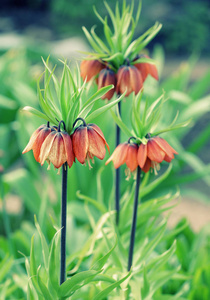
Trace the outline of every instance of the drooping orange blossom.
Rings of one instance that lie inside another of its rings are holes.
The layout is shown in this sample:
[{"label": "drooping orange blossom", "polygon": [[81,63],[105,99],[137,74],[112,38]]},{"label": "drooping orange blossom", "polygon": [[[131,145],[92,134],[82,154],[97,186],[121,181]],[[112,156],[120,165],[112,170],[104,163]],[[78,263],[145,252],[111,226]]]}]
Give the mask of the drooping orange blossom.
[{"label": "drooping orange blossom", "polygon": [[139,146],[137,144],[128,142],[127,143],[119,144],[114,151],[108,160],[107,159],[106,165],[112,161],[113,161],[115,168],[119,168],[122,164],[126,163],[127,166],[131,172],[135,171],[138,165],[146,174],[152,167],[156,173],[159,168],[159,164],[163,161],[170,162],[174,158],[174,154],[178,154],[164,139],[158,136],[155,136],[148,139],[146,144],[141,143]]},{"label": "drooping orange blossom", "polygon": [[109,147],[103,134],[101,130],[97,125],[93,124],[87,124],[83,123],[83,124],[76,128],[72,136],[73,149],[75,156],[80,163],[83,164],[87,161],[90,168],[91,167],[90,162],[91,159],[93,161],[94,156],[95,156],[100,159],[104,159],[106,151],[105,146],[106,146],[109,152]]}]

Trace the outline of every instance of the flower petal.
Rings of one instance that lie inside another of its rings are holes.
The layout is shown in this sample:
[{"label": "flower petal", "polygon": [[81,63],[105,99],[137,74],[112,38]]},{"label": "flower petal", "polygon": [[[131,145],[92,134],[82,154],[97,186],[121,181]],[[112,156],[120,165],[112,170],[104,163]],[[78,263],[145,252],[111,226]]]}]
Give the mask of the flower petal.
[{"label": "flower petal", "polygon": [[52,146],[48,155],[48,158],[52,164],[53,164],[55,168],[60,168],[67,160],[67,156],[65,148],[64,143],[63,137],[61,132],[57,132],[55,136],[54,141],[53,140]]},{"label": "flower petal", "polygon": [[80,163],[84,165],[85,161],[88,149],[88,140],[87,127],[85,126],[79,126],[74,132],[72,135],[73,153],[74,151],[75,156]]},{"label": "flower petal", "polygon": [[41,147],[40,154],[40,164],[43,165],[45,161],[48,157],[50,151],[56,135],[57,133],[57,131],[52,131],[46,138],[43,143]]},{"label": "flower petal", "polygon": [[148,158],[149,156],[150,160],[160,163],[164,160],[165,154],[165,152],[156,144],[158,143],[155,143],[153,138],[149,140],[147,144]]},{"label": "flower petal", "polygon": [[130,76],[129,67],[127,66],[124,66],[120,67],[117,73],[117,81],[116,92],[121,94],[125,92],[127,90],[125,97],[126,96],[127,96],[133,91],[130,82]]},{"label": "flower petal", "polygon": [[23,154],[33,149],[33,146],[36,140],[38,135],[39,135],[40,131],[44,129],[42,128],[48,127],[44,124],[42,125],[37,129],[35,130],[30,138],[30,139],[27,145],[23,151],[22,150],[22,154]]},{"label": "flower petal", "polygon": [[153,64],[148,64],[149,66],[149,73],[154,79],[158,80],[159,79],[157,67]]},{"label": "flower petal", "polygon": [[148,158],[147,158],[145,163],[142,169],[146,174],[150,169],[152,167],[151,160]]},{"label": "flower petal", "polygon": [[105,163],[106,165],[112,161],[113,161],[115,170],[116,169],[118,168],[123,164],[124,164],[126,160],[128,147],[128,143],[122,143],[117,146],[113,153],[110,157]]},{"label": "flower petal", "polygon": [[[104,69],[100,71],[97,84],[98,84],[98,89],[99,89],[106,86],[113,84],[115,87],[116,85],[116,77],[114,71],[113,71],[109,69]],[[100,98],[105,99],[106,99],[110,100],[112,97],[115,91],[115,88],[113,88]]]},{"label": "flower petal", "polygon": [[93,131],[96,131],[99,136],[100,134],[100,136],[103,140],[107,148],[109,153],[110,153],[110,149],[108,143],[107,143],[102,131],[101,130],[96,124],[91,123],[87,125],[89,126],[87,127],[91,127],[95,130]]},{"label": "flower petal", "polygon": [[141,143],[138,150],[137,159],[138,163],[141,169],[143,169],[144,166],[146,162],[147,156],[147,143],[146,145],[142,144]]},{"label": "flower petal", "polygon": [[153,138],[154,140],[163,151],[172,159],[174,158],[174,155],[172,154],[178,154],[164,139],[158,136],[157,136]]},{"label": "flower petal", "polygon": [[100,62],[101,61],[95,60],[83,60],[80,66],[81,76],[83,79],[84,80],[90,81],[92,77],[96,76],[104,67],[105,69],[105,65]]},{"label": "flower petal", "polygon": [[67,160],[66,160],[69,167],[69,169],[72,165],[75,159],[73,151],[72,143],[71,138],[68,133],[62,132],[62,134],[64,142],[65,149]]},{"label": "flower petal", "polygon": [[33,151],[34,157],[37,162],[40,162],[40,153],[41,147],[43,143],[47,136],[51,133],[51,129],[49,127],[45,127],[47,128],[42,129],[38,135],[35,142],[33,146]]},{"label": "flower petal", "polygon": [[149,74],[149,69],[148,64],[144,63],[138,63],[133,65],[138,69],[141,74],[142,78],[143,83],[144,82]]},{"label": "flower petal", "polygon": [[90,152],[91,156],[95,156],[102,160],[105,156],[106,152],[104,139],[92,128],[88,126],[87,128],[88,136],[88,152]]},{"label": "flower petal", "polygon": [[141,74],[138,69],[134,66],[130,66],[129,68],[130,76],[130,84],[132,87],[132,91],[134,91],[135,95],[140,91],[143,86],[143,82]]},{"label": "flower petal", "polygon": [[130,170],[132,172],[137,168],[138,164],[137,158],[138,150],[138,146],[135,144],[129,144],[127,152],[126,162],[125,160],[127,166]]}]

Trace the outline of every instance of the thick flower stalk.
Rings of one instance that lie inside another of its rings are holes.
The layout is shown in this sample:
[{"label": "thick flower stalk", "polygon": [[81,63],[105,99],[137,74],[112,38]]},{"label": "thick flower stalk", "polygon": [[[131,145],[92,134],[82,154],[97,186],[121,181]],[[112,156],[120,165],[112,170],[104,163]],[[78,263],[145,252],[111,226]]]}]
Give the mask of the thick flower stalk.
[{"label": "thick flower stalk", "polygon": [[94,157],[95,156],[101,160],[103,160],[105,156],[106,152],[105,145],[107,148],[109,152],[109,145],[108,145],[104,136],[101,130],[97,125],[93,124],[86,124],[85,120],[80,118],[79,118],[75,121],[74,126],[80,119],[83,123],[83,124],[77,127],[73,133],[72,136],[73,149],[75,156],[80,163],[83,164],[87,162],[90,168],[91,166],[90,161],[94,162],[93,161]]}]

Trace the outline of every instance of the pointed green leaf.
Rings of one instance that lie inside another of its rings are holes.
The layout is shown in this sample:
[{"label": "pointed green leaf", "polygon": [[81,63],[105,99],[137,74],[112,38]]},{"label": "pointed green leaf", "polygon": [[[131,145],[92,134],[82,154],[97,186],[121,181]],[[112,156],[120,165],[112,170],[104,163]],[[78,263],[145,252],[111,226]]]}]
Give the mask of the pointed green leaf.
[{"label": "pointed green leaf", "polygon": [[117,281],[109,286],[103,290],[92,299],[95,300],[99,300],[103,299],[108,296],[111,292],[112,291],[128,278],[131,274],[131,270],[127,275],[120,280]]},{"label": "pointed green leaf", "polygon": [[72,292],[76,291],[75,290],[80,288],[84,284],[85,280],[90,279],[92,280],[100,271],[91,270],[89,271],[84,271],[77,274],[66,280],[59,288],[59,289],[58,293],[59,297],[67,297],[71,296]]},{"label": "pointed green leaf", "polygon": [[52,300],[55,298],[52,298],[48,290],[47,286],[46,286],[41,278],[40,273],[40,269],[41,265],[38,269],[37,277],[38,279],[38,284],[41,291],[43,295],[45,300]]},{"label": "pointed green leaf", "polygon": [[101,258],[97,261],[95,262],[93,266],[91,266],[91,269],[96,270],[97,270],[97,271],[102,269],[107,261],[111,254],[114,250],[117,244],[117,238],[114,245],[102,258]]},{"label": "pointed green leaf", "polygon": [[38,110],[34,108],[29,106],[25,106],[22,110],[22,111],[26,111],[31,113],[45,120],[49,121],[49,117],[44,114]]},{"label": "pointed green leaf", "polygon": [[111,108],[115,105],[120,101],[121,101],[123,97],[124,97],[126,92],[125,93],[120,96],[120,97],[115,100],[111,101],[107,104],[102,107],[99,108],[92,112],[86,119],[87,122],[91,122],[89,121],[97,117]]},{"label": "pointed green leaf", "polygon": [[45,266],[46,270],[48,267],[49,252],[49,248],[48,246],[44,235],[37,221],[36,215],[34,215],[35,225],[38,231],[41,241],[42,246],[42,250]]}]

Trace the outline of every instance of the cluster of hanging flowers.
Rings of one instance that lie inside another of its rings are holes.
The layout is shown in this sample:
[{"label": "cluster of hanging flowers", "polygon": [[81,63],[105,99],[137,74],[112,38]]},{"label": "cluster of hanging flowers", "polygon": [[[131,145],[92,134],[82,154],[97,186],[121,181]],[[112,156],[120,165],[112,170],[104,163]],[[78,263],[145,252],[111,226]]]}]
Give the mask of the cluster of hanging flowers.
[{"label": "cluster of hanging flowers", "polygon": [[[41,125],[32,135],[27,145],[23,151],[23,154],[31,150],[33,150],[34,157],[42,166],[46,160],[48,164],[48,170],[51,162],[57,170],[66,162],[70,169],[75,161],[75,157],[82,165],[88,162],[89,167],[91,167],[90,163],[90,159],[94,162],[93,160],[94,156],[102,160],[104,159],[106,152],[105,145],[109,152],[109,147],[101,130],[97,125],[93,124],[86,124],[84,120],[79,118],[74,122],[76,123],[80,119],[84,123],[75,129],[72,135],[69,135],[65,130],[65,123],[62,121],[60,121],[58,126],[50,126],[48,121],[47,125]],[[63,122],[64,131],[61,131],[61,125]]]},{"label": "cluster of hanging flowers", "polygon": [[133,92],[136,94],[143,88],[143,84],[146,79],[149,75],[158,81],[158,71],[156,66],[152,63],[147,62],[143,63],[140,63],[137,61],[141,58],[145,58],[150,59],[147,55],[138,55],[131,63],[127,58],[125,61],[116,71],[112,65],[102,60],[96,60],[89,57],[88,60],[83,60],[80,66],[81,76],[83,80],[89,81],[95,77],[99,89],[105,86],[112,84],[114,85],[114,89],[110,90],[101,98],[110,100],[113,96],[115,91],[118,94],[122,94],[126,91],[125,97],[129,95]]},{"label": "cluster of hanging flowers", "polygon": [[125,163],[131,172],[135,171],[138,166],[146,173],[152,168],[156,173],[159,169],[159,165],[163,160],[170,163],[173,158],[174,160],[174,154],[178,154],[164,139],[158,136],[150,137],[149,133],[147,136],[146,142],[139,145],[135,143],[131,143],[131,139],[136,139],[132,137],[126,142],[118,145],[106,163],[107,164],[113,161],[115,168],[118,168]]},{"label": "cluster of hanging flowers", "polygon": [[83,29],[86,37],[94,51],[88,54],[81,63],[80,69],[82,79],[88,81],[95,77],[99,89],[108,85],[113,84],[114,88],[104,95],[101,99],[106,99],[110,100],[116,91],[118,95],[126,92],[125,96],[129,96],[133,91],[136,95],[143,87],[143,83],[149,75],[158,80],[158,72],[155,63],[150,57],[146,55],[144,50],[147,45],[155,36],[160,30],[162,25],[157,22],[143,34],[133,41],[135,30],[137,27],[141,9],[141,1],[139,1],[139,5],[135,8],[136,14],[135,18],[133,15],[134,7],[134,2],[127,6],[124,4],[120,13],[117,3],[115,11],[111,9],[107,2],[104,3],[110,18],[111,24],[108,24],[107,16],[104,18],[95,10],[96,15],[101,22],[104,28],[104,41],[95,33],[95,25],[91,28],[90,33],[84,26]]}]

